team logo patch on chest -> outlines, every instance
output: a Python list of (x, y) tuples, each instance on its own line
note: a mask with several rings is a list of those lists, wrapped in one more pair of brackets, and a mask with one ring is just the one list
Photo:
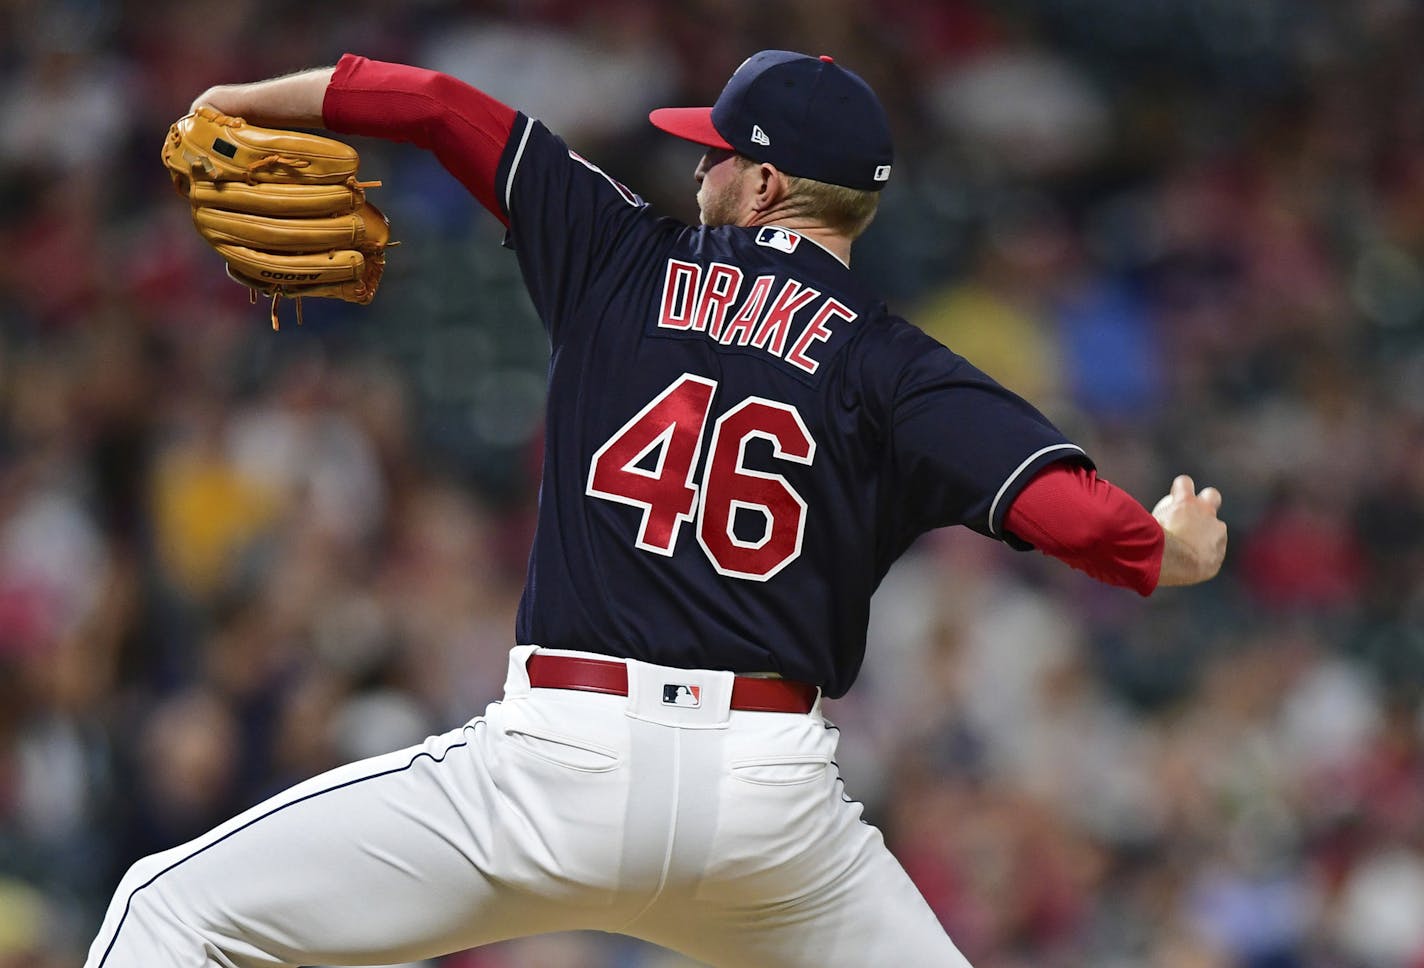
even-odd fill
[(678, 684), (664, 684), (663, 688), (662, 699), (663, 704), (667, 705), (693, 708), (700, 707), (701, 687), (696, 685)]
[(757, 244), (775, 249), (784, 253), (793, 253), (801, 242), (801, 236), (786, 229), (774, 226), (764, 226), (759, 231), (755, 240)]

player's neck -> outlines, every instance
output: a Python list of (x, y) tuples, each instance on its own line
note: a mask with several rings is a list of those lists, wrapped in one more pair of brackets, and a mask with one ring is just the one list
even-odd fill
[(835, 231), (816, 221), (788, 214), (783, 210), (774, 208), (764, 211), (753, 211), (742, 223), (744, 227), (759, 227), (769, 225), (774, 225), (797, 232), (818, 244), (849, 267), (850, 263), (852, 240), (843, 234)]

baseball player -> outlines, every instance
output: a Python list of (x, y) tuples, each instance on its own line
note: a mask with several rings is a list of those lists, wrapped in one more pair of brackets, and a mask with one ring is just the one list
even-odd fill
[(654, 125), (706, 148), (695, 172), (701, 226), (655, 217), (642, 200), (531, 118), (446, 75), (346, 54), (336, 66), (258, 83), (210, 88), (196, 102), (259, 124), (314, 127), (407, 141), (429, 150), (502, 223), (550, 341), (547, 430), (538, 521), (503, 699), (471, 722), (416, 747), (346, 766), (298, 785), (189, 843), (137, 862), (121, 882), (87, 961), (89, 968), (262, 967), (406, 962), (532, 933), (591, 928), (637, 936), (712, 965), (810, 968), (968, 965), (837, 776), (837, 731), (821, 714), (821, 699), (846, 693), (862, 665), (870, 596), (891, 564), (925, 530), (959, 523), (1019, 549), (1034, 547), (1104, 581), (1140, 591), (1204, 581), (1218, 572), (1226, 545), (1217, 492), (1179, 476), (1153, 513), (1096, 475), (1090, 459), (1036, 410), (886, 308), (849, 269), (852, 243), (870, 221), (894, 163), (887, 117), (869, 86), (830, 57), (763, 50), (738, 67), (713, 107), (655, 110)]

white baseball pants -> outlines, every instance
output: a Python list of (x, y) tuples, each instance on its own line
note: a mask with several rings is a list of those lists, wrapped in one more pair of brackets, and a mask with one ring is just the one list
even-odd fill
[[(834, 759), (838, 735), (816, 708), (809, 714), (731, 711), (731, 674), (629, 663), (629, 697), (530, 687), (524, 665), (534, 646), (512, 649), (505, 698), (469, 724), (411, 748), (344, 766), (298, 785), (187, 844), (141, 860), (123, 877), (85, 968), (293, 968), (305, 965), (383, 964), (424, 959), (513, 937), (572, 929), (595, 929), (643, 938), (712, 965), (739, 968), (969, 968), (874, 827), (860, 821), (861, 805), (845, 798)], [(697, 708), (664, 704), (665, 684), (699, 685)]]

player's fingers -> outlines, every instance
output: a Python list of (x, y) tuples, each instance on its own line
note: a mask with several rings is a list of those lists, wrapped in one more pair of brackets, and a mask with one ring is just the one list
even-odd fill
[(1221, 508), (1222, 497), (1219, 491), (1213, 487), (1206, 487), (1197, 495), (1201, 500), (1209, 505), (1214, 510)]
[(1179, 475), (1173, 480), (1170, 491), (1170, 496), (1179, 500), (1185, 500), (1195, 495), (1195, 487), (1192, 478), (1186, 475)]

